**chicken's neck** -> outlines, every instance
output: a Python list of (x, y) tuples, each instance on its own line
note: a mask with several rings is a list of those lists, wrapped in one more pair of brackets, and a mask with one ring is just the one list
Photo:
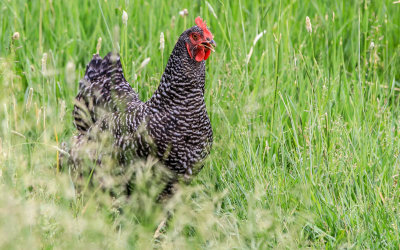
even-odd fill
[(205, 74), (205, 61), (197, 62), (191, 59), (188, 54), (184, 45), (178, 42), (173, 51), (169, 59), (162, 77), (158, 88), (147, 103), (149, 107), (162, 111), (167, 111), (177, 107), (182, 107), (186, 109), (195, 109), (204, 108), (204, 96)]

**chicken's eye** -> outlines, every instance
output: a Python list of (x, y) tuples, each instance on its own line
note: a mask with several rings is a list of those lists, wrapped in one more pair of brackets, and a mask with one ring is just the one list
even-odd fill
[(198, 39), (198, 35), (197, 34), (193, 34), (192, 37), (196, 42)]

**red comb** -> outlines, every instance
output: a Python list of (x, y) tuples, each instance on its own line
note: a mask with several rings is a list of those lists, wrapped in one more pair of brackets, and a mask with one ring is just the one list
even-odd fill
[(207, 27), (205, 22), (204, 22), (200, 16), (198, 16), (195, 20), (196, 25), (202, 29), (205, 37), (210, 37), (212, 40), (213, 36), (212, 33), (209, 31)]

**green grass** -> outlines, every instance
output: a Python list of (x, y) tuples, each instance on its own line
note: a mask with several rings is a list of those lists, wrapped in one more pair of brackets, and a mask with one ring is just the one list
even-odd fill
[[(150, 248), (154, 246), (185, 249), (192, 248), (304, 248), (398, 248), (400, 243), (399, 189), (400, 119), (400, 4), (393, 4), (393, 0), (371, 1), (221, 1), (112, 1), (46, 1), (0, 0), (0, 249), (37, 248)], [(102, 37), (101, 56), (114, 49), (120, 52), (127, 79), (144, 100), (150, 97), (157, 86), (170, 52), (181, 32), (194, 24), (194, 18), (199, 15), (206, 20), (218, 45), (217, 50), (207, 61), (206, 101), (215, 136), (213, 149), (204, 169), (190, 186), (183, 186), (168, 208), (163, 209), (152, 202), (154, 191), (143, 184), (130, 200), (121, 200), (122, 213), (115, 208), (115, 200), (94, 186), (76, 198), (68, 173), (57, 171), (57, 148), (74, 134), (71, 113), (80, 78), (96, 49), (98, 38)], [(175, 212), (160, 244), (153, 242), (152, 235), (168, 209)], [(159, 49), (160, 32), (165, 33), (165, 51)], [(313, 32), (308, 34), (305, 23), (306, 16), (310, 16)], [(125, 9), (129, 16), (127, 27), (122, 24), (121, 15)], [(179, 16), (179, 11), (188, 8), (189, 14), (186, 18)], [(265, 30), (265, 34), (253, 45), (254, 38)], [(146, 58), (152, 59), (144, 68), (139, 67)], [(19, 40), (11, 39), (15, 31), (20, 33)], [(46, 69), (42, 72), (44, 52)], [(149, 177), (145, 167), (141, 175)], [(252, 53), (247, 64), (250, 49)]]

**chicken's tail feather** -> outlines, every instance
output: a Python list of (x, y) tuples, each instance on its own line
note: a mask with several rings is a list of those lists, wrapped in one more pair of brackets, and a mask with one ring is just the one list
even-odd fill
[(140, 102), (138, 96), (126, 80), (125, 80), (119, 54), (109, 52), (103, 59), (97, 54), (95, 54), (87, 66), (84, 78), (79, 83), (79, 92), (76, 98), (73, 114), (74, 118), (74, 124), (81, 133), (85, 133), (99, 118), (103, 114), (106, 112), (113, 112), (117, 111), (133, 102)]
[(92, 83), (98, 81), (102, 77), (106, 76), (111, 77), (114, 83), (120, 83), (125, 82), (125, 80), (119, 54), (111, 52), (110, 51), (103, 59), (97, 54), (94, 55), (92, 59), (87, 66), (85, 75), (84, 79), (80, 83), (80, 89), (82, 88), (85, 80)]

